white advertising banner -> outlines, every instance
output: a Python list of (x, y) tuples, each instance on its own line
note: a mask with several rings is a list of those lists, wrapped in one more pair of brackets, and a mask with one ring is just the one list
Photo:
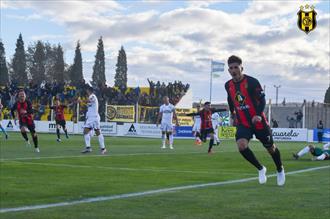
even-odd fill
[[(55, 121), (34, 121), (36, 127), (36, 131), (42, 133), (56, 133), (56, 125)], [(72, 134), (73, 132), (73, 122), (71, 121), (67, 121), (66, 123), (66, 127), (69, 134)]]
[(287, 128), (273, 128), (272, 131), (274, 141), (307, 141), (307, 140), (308, 134), (307, 136), (308, 131), (307, 129), (303, 129)]
[(18, 121), (15, 122), (17, 122), (16, 126), (13, 120), (3, 120), (1, 121), (0, 122), (1, 124), (4, 129), (9, 132), (14, 131), (18, 131), (20, 130), (19, 127)]
[[(100, 124), (101, 128), (101, 132), (106, 136), (109, 135), (116, 135), (117, 133), (117, 124), (114, 122), (101, 122)], [(82, 134), (84, 129), (84, 122), (78, 122), (78, 130), (76, 134)]]
[(161, 133), (160, 126), (157, 127), (156, 125), (152, 124), (146, 124), (130, 123), (126, 123), (122, 125), (118, 125), (118, 133), (117, 131), (118, 136), (123, 136), (142, 137), (157, 137), (155, 138), (161, 137)]

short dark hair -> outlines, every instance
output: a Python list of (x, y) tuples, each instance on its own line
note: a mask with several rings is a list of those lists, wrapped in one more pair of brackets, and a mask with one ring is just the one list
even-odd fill
[(89, 86), (88, 85), (86, 90), (87, 90), (91, 92), (95, 91), (94, 90), (93, 87)]
[(208, 101), (203, 104), (205, 105), (210, 105), (212, 103)]
[(229, 57), (227, 63), (229, 64), (227, 65), (234, 63), (242, 64), (242, 59), (240, 57), (233, 55)]

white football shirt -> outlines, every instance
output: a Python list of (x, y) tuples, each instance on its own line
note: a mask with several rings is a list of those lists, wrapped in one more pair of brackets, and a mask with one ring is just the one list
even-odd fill
[(95, 94), (91, 94), (88, 99), (89, 99), (88, 105), (87, 103), (88, 109), (86, 115), (87, 118), (93, 117), (97, 117), (99, 116), (98, 109), (98, 100)]
[(160, 113), (162, 113), (162, 118), (161, 123), (172, 124), (173, 117), (173, 113), (175, 110), (175, 109), (174, 105), (170, 104), (167, 105), (163, 104), (160, 108)]
[(212, 125), (215, 126), (219, 125), (220, 121), (220, 115), (217, 113), (213, 113), (212, 116)]

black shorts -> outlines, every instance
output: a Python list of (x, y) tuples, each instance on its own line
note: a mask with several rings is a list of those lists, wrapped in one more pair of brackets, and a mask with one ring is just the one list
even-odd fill
[(214, 129), (213, 128), (210, 128), (206, 129), (201, 129), (201, 140), (205, 142), (207, 138), (207, 135), (210, 134), (214, 134)]
[(64, 120), (56, 120), (56, 125), (59, 125), (63, 127), (63, 129), (66, 125), (66, 121)]
[(249, 128), (241, 125), (237, 127), (236, 136), (236, 141), (243, 138), (248, 140), (248, 141), (253, 137), (253, 133), (257, 139), (262, 143), (265, 148), (268, 148), (272, 146), (274, 142), (273, 140), (272, 133), (272, 132), (269, 126), (267, 126), (263, 129), (257, 130), (253, 128)]
[(20, 128), (24, 127), (28, 128), (28, 129), (31, 133), (34, 132), (35, 132), (35, 125), (33, 121), (31, 124), (30, 124), (20, 121), (19, 124)]

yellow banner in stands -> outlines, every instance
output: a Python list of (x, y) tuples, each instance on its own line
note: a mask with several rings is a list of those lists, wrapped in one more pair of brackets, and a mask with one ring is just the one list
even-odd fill
[(134, 106), (126, 105), (108, 105), (107, 108), (107, 121), (118, 122), (134, 122), (135, 115), (135, 111)]
[(236, 132), (236, 127), (228, 126), (222, 126), (218, 128), (219, 132), (219, 138), (226, 139), (231, 139), (235, 138)]
[(192, 113), (197, 111), (197, 109), (191, 108), (184, 108), (186, 109), (181, 108), (177, 108), (176, 111), (177, 116), (179, 121), (180, 126), (193, 126), (194, 122), (193, 117), (191, 116), (187, 116), (184, 114)]

